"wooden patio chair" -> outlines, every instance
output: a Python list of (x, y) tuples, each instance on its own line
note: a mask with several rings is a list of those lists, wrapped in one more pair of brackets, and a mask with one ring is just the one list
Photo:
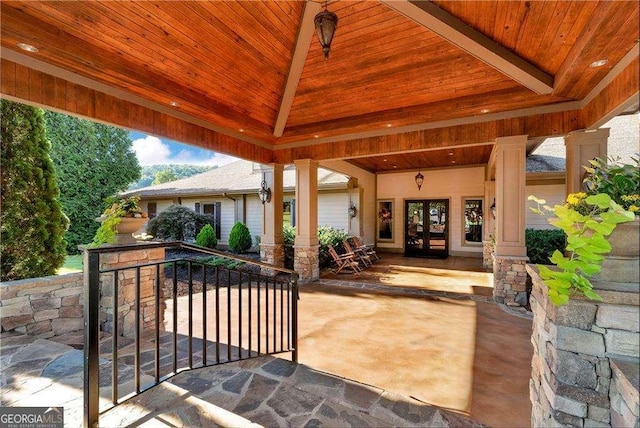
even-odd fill
[(372, 266), (372, 261), (370, 256), (366, 253), (364, 249), (358, 248), (352, 248), (347, 239), (343, 241), (343, 245), (347, 253), (351, 253), (355, 254), (357, 258), (361, 261), (364, 267)]
[(352, 239), (354, 244), (356, 248), (360, 248), (364, 250), (368, 256), (369, 256), (373, 259), (378, 260), (380, 259), (375, 250), (374, 250), (372, 245), (367, 245), (362, 242), (359, 237), (353, 235)]
[(340, 273), (344, 268), (350, 269), (355, 273), (361, 272), (358, 261), (355, 258), (355, 254), (351, 253), (347, 253), (339, 255), (333, 246), (329, 244), (328, 251), (337, 267), (336, 274)]

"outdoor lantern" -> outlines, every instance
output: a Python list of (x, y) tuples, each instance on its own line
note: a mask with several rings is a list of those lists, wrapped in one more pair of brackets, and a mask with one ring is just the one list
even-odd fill
[(350, 205), (348, 209), (349, 216), (352, 218), (356, 217), (357, 215), (357, 209), (353, 201), (350, 201)]
[(326, 2), (325, 0), (324, 10), (317, 14), (314, 19), (314, 22), (318, 38), (322, 46), (325, 59), (328, 59), (331, 45), (335, 30), (337, 28), (338, 18), (336, 14), (328, 11)]
[(492, 215), (495, 220), (496, 216), (496, 207), (495, 198), (493, 202), (493, 203), (490, 208), (491, 210)]
[(261, 183), (261, 187), (258, 192), (259, 197), (262, 204), (267, 203), (269, 203), (271, 199), (271, 189), (267, 187), (267, 183), (264, 179)]
[(415, 177), (415, 181), (419, 190), (420, 190), (424, 180), (424, 176), (419, 172)]

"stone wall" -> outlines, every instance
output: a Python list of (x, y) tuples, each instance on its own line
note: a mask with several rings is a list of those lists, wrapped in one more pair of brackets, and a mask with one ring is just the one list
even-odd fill
[(639, 386), (640, 367), (638, 360), (617, 358), (611, 358), (612, 378), (610, 391), (611, 411), (611, 426), (632, 427), (636, 428), (640, 425), (639, 420), (640, 411)]
[[(278, 267), (283, 268), (285, 264), (285, 251), (284, 244), (260, 244), (260, 254), (261, 262), (269, 264)], [(273, 276), (278, 272), (271, 269), (265, 269), (263, 268), (261, 273), (265, 275)]]
[(299, 273), (301, 281), (311, 281), (319, 279), (319, 245), (313, 246), (294, 246), (294, 270)]
[[(635, 426), (623, 423), (616, 415), (615, 406), (622, 407), (618, 398), (618, 380), (621, 376), (613, 376), (613, 358), (620, 358), (637, 364), (639, 356), (640, 302), (637, 286), (626, 289), (595, 289), (604, 301), (598, 302), (575, 296), (565, 305), (556, 308), (549, 299), (546, 286), (538, 275), (536, 267), (530, 265), (526, 267), (533, 280), (533, 288), (530, 300), (531, 308), (534, 315), (532, 341), (534, 352), (532, 363), (532, 375), (530, 383), (530, 395), (533, 406), (532, 415), (532, 426)], [(638, 426), (637, 417), (638, 396), (636, 387), (635, 397), (628, 398), (632, 403), (626, 406), (636, 410), (635, 427)], [(628, 412), (623, 416), (625, 422), (629, 417)]]
[(0, 283), (0, 322), (2, 331), (9, 331), (13, 330), (40, 338), (48, 338), (65, 334), (83, 329), (83, 272), (62, 275), (28, 279)]
[(488, 270), (493, 270), (493, 254), (495, 247), (495, 243), (493, 239), (488, 240), (483, 240), (483, 267)]

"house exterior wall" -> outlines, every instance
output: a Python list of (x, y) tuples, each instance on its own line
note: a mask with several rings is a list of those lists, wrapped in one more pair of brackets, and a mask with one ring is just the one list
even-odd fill
[(334, 192), (329, 193), (321, 192), (318, 196), (318, 226), (327, 226), (348, 231), (348, 195), (346, 191), (342, 191), (338, 193)]
[[(394, 201), (393, 210), (393, 242), (387, 242), (381, 241), (376, 244), (379, 248), (391, 251), (404, 251), (404, 200), (435, 199), (445, 199), (449, 201), (449, 251), (451, 255), (466, 255), (482, 257), (482, 245), (464, 245), (463, 212), (463, 198), (484, 199), (485, 167), (479, 167), (464, 168), (420, 171), (424, 176), (424, 183), (419, 191), (415, 182), (415, 176), (418, 171), (384, 174), (379, 174), (377, 180), (377, 200), (390, 200)], [(487, 205), (488, 201), (484, 201), (485, 212), (489, 212)]]
[[(526, 186), (526, 196), (533, 195), (546, 201), (546, 205), (553, 207), (554, 205), (562, 203), (566, 197), (566, 188), (564, 184), (553, 184), (551, 185), (530, 185)], [(555, 228), (547, 222), (547, 217), (532, 212), (529, 208), (537, 205), (531, 201), (527, 201), (526, 222), (526, 227), (534, 229), (551, 229)]]

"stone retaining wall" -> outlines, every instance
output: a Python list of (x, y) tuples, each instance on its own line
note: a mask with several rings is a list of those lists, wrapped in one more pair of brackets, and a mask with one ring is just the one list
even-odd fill
[(524, 307), (528, 304), (527, 287), (527, 279), (526, 264), (529, 260), (528, 257), (506, 256), (498, 256), (493, 253), (493, 265), (494, 283), (493, 295), (495, 300), (499, 303), (503, 303), (508, 306), (517, 307)]
[[(546, 286), (539, 276), (536, 267), (528, 265), (527, 270), (533, 279), (533, 288), (530, 300), (531, 308), (534, 315), (532, 341), (534, 351), (530, 384), (530, 393), (532, 404), (532, 426), (574, 426), (578, 427), (597, 426), (638, 426), (638, 395), (636, 386), (635, 395), (622, 387), (624, 376), (615, 373), (613, 360), (617, 358), (628, 361), (637, 366), (639, 357), (640, 319), (638, 286), (618, 289), (595, 289), (604, 301), (598, 302), (575, 296), (565, 305), (556, 308), (549, 299)], [(628, 419), (632, 419), (635, 411), (635, 423), (628, 424)], [(630, 411), (625, 413), (622, 402)], [(608, 284), (598, 284), (604, 288)]]
[(48, 338), (83, 329), (83, 272), (63, 275), (20, 280), (0, 283), (0, 322), (2, 331), (14, 330), (41, 338)]

